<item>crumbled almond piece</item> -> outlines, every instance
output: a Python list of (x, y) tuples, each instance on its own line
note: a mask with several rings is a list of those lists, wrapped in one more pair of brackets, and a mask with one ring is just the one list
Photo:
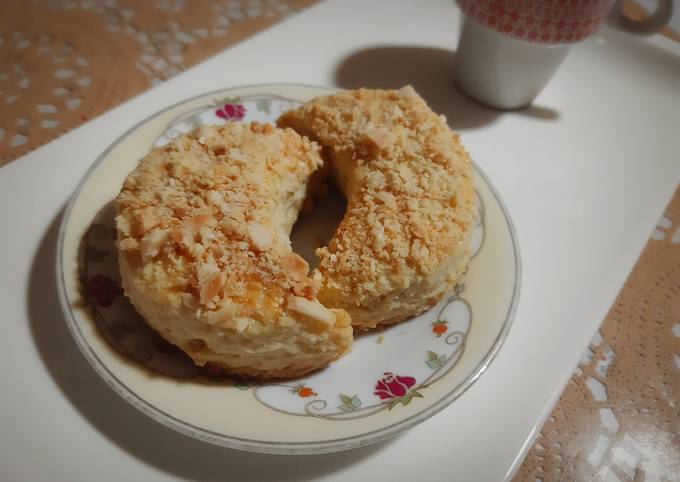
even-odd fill
[(254, 248), (258, 251), (262, 252), (268, 250), (273, 244), (273, 236), (271, 231), (269, 228), (258, 223), (252, 223), (247, 226), (247, 230)]
[(199, 307), (199, 303), (195, 296), (192, 295), (194, 294), (188, 293), (183, 293), (181, 296), (182, 302), (187, 308), (191, 309), (195, 309)]
[(139, 243), (136, 239), (132, 238), (124, 238), (126, 239), (122, 239), (119, 243), (119, 248), (124, 251), (129, 250), (134, 250), (139, 248)]
[(318, 291), (315, 283), (309, 282), (302, 282), (293, 286), (293, 292), (295, 295), (303, 297), (309, 299), (315, 299)]
[[(181, 236), (183, 243), (188, 245), (201, 231), (203, 227), (213, 227), (217, 222), (215, 218), (209, 215), (198, 215), (187, 219), (182, 223), (183, 227), (183, 233)], [(175, 234), (173, 238), (173, 241), (179, 237)]]
[(202, 226), (199, 231), (201, 238), (202, 243), (206, 243), (211, 240), (215, 238), (216, 236), (215, 232), (209, 227), (207, 226)]
[(209, 278), (211, 278), (215, 275), (220, 273), (220, 269), (212, 255), (208, 255), (205, 260), (196, 263), (196, 275), (199, 281), (203, 283)]
[(375, 197), (381, 201), (387, 206), (393, 208), (397, 207), (396, 206), (396, 200), (393, 194), (390, 193), (386, 191), (380, 191), (376, 193), (375, 192)]
[(372, 143), (380, 150), (385, 150), (390, 148), (394, 141), (394, 137), (389, 131), (373, 127), (371, 128), (367, 128), (365, 132), (366, 139)]
[(189, 250), (192, 255), (196, 258), (200, 258), (206, 252), (206, 248), (203, 244), (199, 243), (191, 243), (189, 247)]
[(220, 272), (207, 279), (203, 284), (200, 291), (200, 301), (203, 305), (207, 305), (219, 293), (222, 288), (223, 278)]
[(124, 215), (119, 214), (115, 218), (119, 239), (121, 234), (127, 236), (131, 236), (131, 223), (129, 219)]
[(222, 198), (218, 192), (214, 190), (211, 190), (207, 192), (206, 197), (207, 200), (210, 204), (218, 206), (222, 203)]
[(141, 237), (148, 233), (149, 231), (157, 225), (159, 221), (153, 212), (152, 208), (146, 208), (141, 210), (137, 218), (135, 218), (133, 226), (133, 235), (136, 237)]
[[(227, 222), (234, 221), (238, 223), (244, 223), (245, 219), (243, 214), (240, 210), (230, 206), (226, 203), (220, 204), (220, 210), (225, 217)], [(225, 220), (223, 218), (223, 223)]]
[(290, 310), (326, 324), (331, 325), (337, 320), (334, 312), (324, 307), (320, 302), (297, 296), (288, 296), (288, 309)]
[(242, 332), (250, 325), (250, 320), (246, 318), (242, 317), (237, 317), (233, 320), (234, 322), (234, 326), (237, 331)]
[(305, 279), (309, 271), (309, 265), (302, 257), (295, 253), (292, 252), (282, 258), (281, 262), (284, 269), (293, 281), (301, 281)]
[(217, 310), (204, 312), (203, 315), (209, 324), (223, 327), (228, 325), (237, 312), (237, 306), (233, 303), (225, 299)]
[(419, 96), (412, 86), (410, 84), (403, 87), (397, 91), (400, 95), (406, 98), (413, 97), (419, 98)]
[(152, 231), (143, 238), (140, 243), (140, 250), (145, 261), (155, 258), (158, 254), (163, 240), (166, 234), (165, 230), (157, 229)]

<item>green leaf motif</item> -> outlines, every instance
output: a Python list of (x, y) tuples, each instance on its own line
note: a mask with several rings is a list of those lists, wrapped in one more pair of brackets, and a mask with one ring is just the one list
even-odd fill
[(434, 352), (430, 351), (427, 351), (427, 355), (428, 359), (425, 362), (428, 367), (432, 369), (435, 369), (442, 366), (447, 358), (445, 354), (438, 355)]
[(246, 383), (239, 382), (234, 385), (236, 389), (242, 390), (244, 391), (249, 389), (250, 387), (250, 385)]
[(402, 398), (394, 399), (388, 406), (388, 410), (390, 410), (399, 403), (405, 406), (411, 402), (413, 398), (424, 398), (423, 395), (418, 392), (417, 389), (413, 389), (405, 394)]
[(406, 396), (404, 398), (406, 399), (403, 401), (403, 405), (406, 405), (410, 403), (414, 397), (416, 397), (423, 398), (421, 394), (415, 390), (411, 390), (413, 391), (408, 392)]
[(225, 104), (234, 104), (238, 103), (238, 99), (236, 98), (234, 98), (226, 97), (216, 102), (218, 107), (222, 107)]
[(440, 364), (438, 360), (427, 360), (425, 363), (429, 368), (434, 369), (438, 368)]
[(361, 406), (361, 400), (355, 395), (350, 397), (349, 395), (343, 394), (341, 393), (339, 396), (342, 404), (338, 406), (339, 409), (345, 412), (351, 411), (355, 410)]
[(256, 101), (256, 107), (259, 112), (263, 112), (267, 114), (271, 114), (271, 110), (270, 106), (271, 102), (270, 99), (260, 99)]

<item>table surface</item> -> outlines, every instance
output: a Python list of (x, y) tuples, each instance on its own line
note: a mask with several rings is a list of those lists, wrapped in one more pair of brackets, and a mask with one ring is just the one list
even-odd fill
[[(369, 2), (329, 0), (269, 29), (125, 103), (0, 170), (0, 216), (2, 220), (0, 292), (8, 332), (2, 337), (0, 359), (8, 368), (1, 374), (6, 395), (0, 399), (0, 472), (9, 480), (166, 480), (171, 478), (254, 480), (366, 480), (412, 480), (418, 477), (435, 480), (499, 480), (514, 473), (568, 380), (583, 351), (616, 296), (679, 181), (680, 49), (662, 38), (640, 39), (606, 28), (590, 41), (577, 46), (533, 107), (521, 112), (500, 113), (482, 108), (456, 93), (450, 79), (459, 18), (450, 1), (383, 1)], [(410, 83), (462, 133), (465, 144), (499, 190), (514, 218), (522, 250), (523, 280), (521, 300), (512, 332), (492, 367), (463, 397), (432, 419), (385, 443), (344, 453), (320, 456), (290, 457), (247, 454), (214, 447), (187, 438), (156, 424), (119, 399), (90, 369), (71, 340), (61, 316), (54, 287), (55, 237), (62, 209), (76, 183), (102, 149), (138, 120), (180, 99), (226, 86), (274, 81), (355, 87), (359, 85), (389, 87)], [(662, 221), (659, 230), (672, 250), (677, 218)], [(596, 378), (594, 361), (584, 360), (583, 369)], [(538, 476), (535, 463), (519, 473)], [(595, 355), (607, 357), (607, 350), (598, 345)], [(625, 470), (611, 473), (620, 478), (628, 476)]]

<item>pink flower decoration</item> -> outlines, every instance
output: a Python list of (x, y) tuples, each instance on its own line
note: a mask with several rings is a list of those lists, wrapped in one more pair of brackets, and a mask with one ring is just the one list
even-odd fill
[(215, 113), (217, 116), (226, 120), (241, 120), (245, 115), (246, 109), (243, 105), (239, 104), (231, 104), (227, 103), (221, 108), (216, 110)]
[(89, 286), (89, 293), (96, 303), (98, 305), (102, 307), (110, 307), (113, 303), (116, 297), (120, 294), (121, 290), (119, 284), (112, 279), (102, 274), (97, 274), (91, 278)]
[(416, 382), (415, 378), (408, 376), (403, 376), (395, 375), (390, 372), (385, 372), (383, 377), (376, 383), (374, 394), (379, 396), (381, 399), (398, 398), (404, 397), (408, 391)]

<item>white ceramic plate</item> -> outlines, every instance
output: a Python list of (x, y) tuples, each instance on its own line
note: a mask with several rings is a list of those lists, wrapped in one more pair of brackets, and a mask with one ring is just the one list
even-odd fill
[[(520, 278), (519, 250), (510, 218), (498, 195), (479, 169), (475, 167), (475, 180), (478, 197), (478, 219), (473, 241), (476, 252), (465, 278), (448, 297), (423, 315), (392, 327), (356, 338), (352, 352), (319, 373), (286, 383), (254, 385), (211, 378), (194, 367), (183, 354), (149, 330), (120, 291), (117, 268), (112, 203), (127, 173), (149, 149), (199, 124), (256, 120), (273, 122), (282, 112), (329, 90), (318, 87), (274, 84), (226, 89), (186, 100), (155, 114), (135, 126), (107, 148), (82, 179), (68, 207), (60, 231), (57, 266), (61, 300), (68, 325), (81, 351), (104, 380), (123, 398), (160, 423), (201, 440), (233, 448), (270, 453), (323, 453), (349, 449), (382, 440), (427, 419), (459, 397), (487, 368), (508, 333), (518, 299)], [(300, 222), (295, 232), (294, 244), (300, 252), (309, 252), (317, 232), (330, 229), (338, 207), (327, 203), (325, 212)]]

